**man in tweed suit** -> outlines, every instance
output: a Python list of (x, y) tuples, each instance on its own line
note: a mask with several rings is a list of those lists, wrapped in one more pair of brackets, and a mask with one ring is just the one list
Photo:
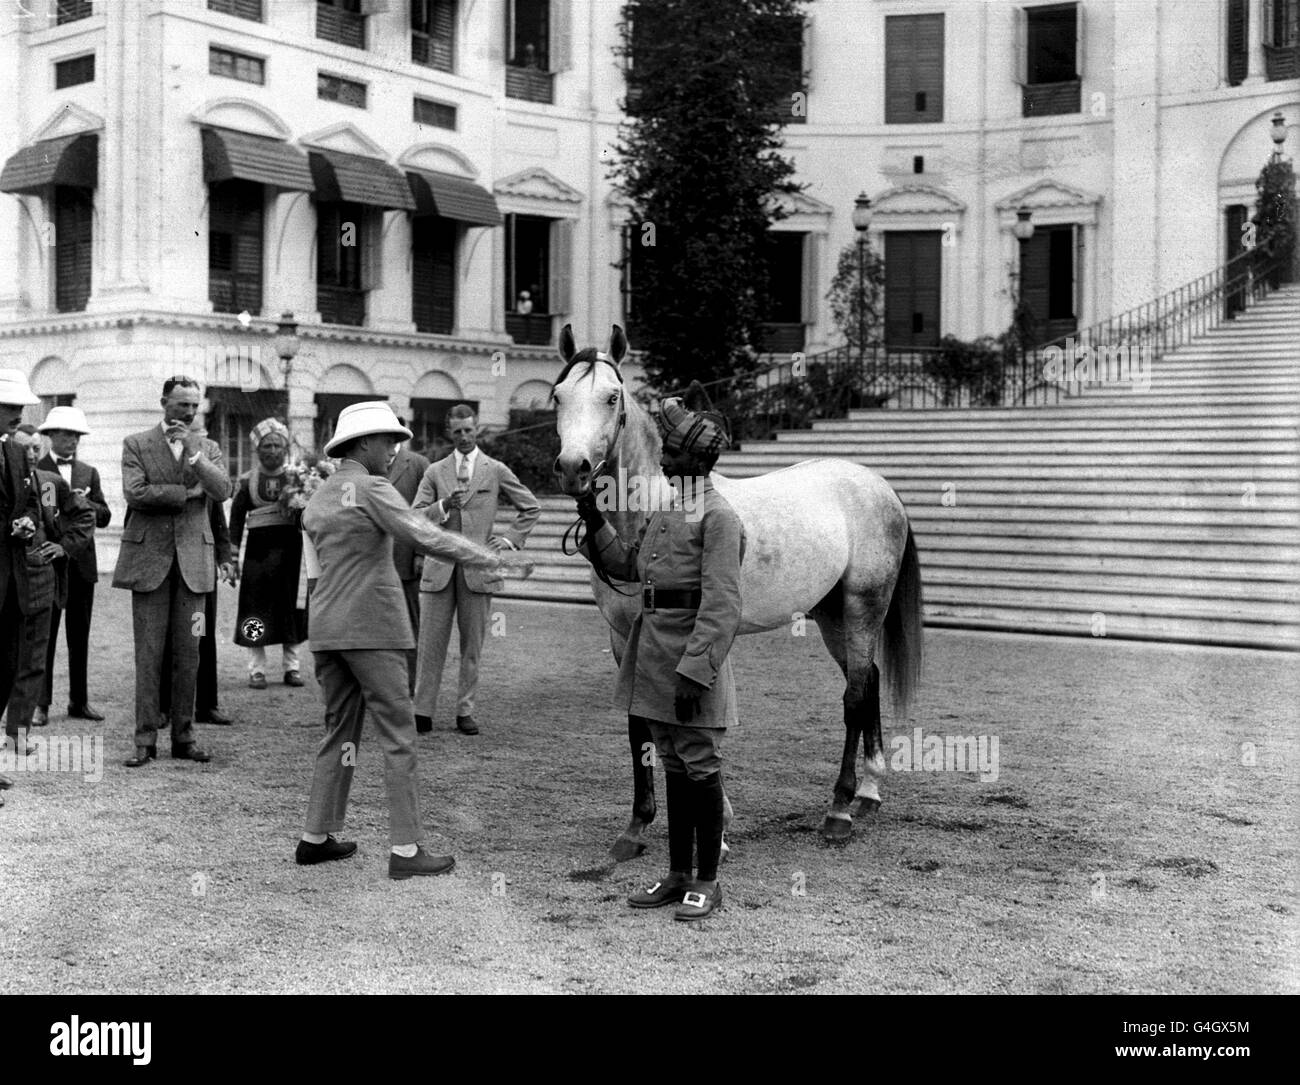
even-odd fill
[(132, 590), (136, 677), (135, 756), (125, 762), (128, 767), (140, 767), (156, 756), (160, 679), (164, 644), (170, 643), (172, 651), (170, 720), (173, 758), (205, 762), (211, 759), (193, 740), (193, 720), (199, 637), (203, 634), (205, 595), (216, 588), (216, 563), (207, 500), (225, 502), (232, 488), (219, 446), (192, 429), (200, 401), (199, 385), (187, 377), (173, 377), (164, 382), (161, 404), (165, 416), (159, 425), (124, 439), (122, 467), (123, 487), (128, 509), (113, 586)]
[[(477, 426), (473, 409), (463, 403), (448, 411), (447, 432), (454, 445), (453, 453), (429, 467), (420, 484), (413, 506), (446, 530), (458, 532), (474, 542), (498, 549), (520, 549), (540, 515), (540, 505), (508, 467), (477, 449)], [(435, 558), (426, 558), (420, 583), (419, 657), (415, 696), (417, 730), (430, 732), (450, 637), (453, 613), (459, 628), (461, 652), (456, 727), (464, 735), (478, 734), (478, 727), (472, 715), (478, 680), (478, 663), (487, 625), (492, 593), (501, 587), (501, 580), (477, 569)], [(491, 535), (500, 493), (518, 510), (513, 525), (498, 536)]]

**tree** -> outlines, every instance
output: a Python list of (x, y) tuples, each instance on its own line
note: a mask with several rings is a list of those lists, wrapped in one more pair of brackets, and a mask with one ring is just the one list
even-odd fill
[(846, 245), (840, 252), (836, 272), (826, 297), (832, 317), (851, 348), (856, 351), (880, 344), (883, 321), (883, 301), (885, 277), (884, 261), (869, 241), (864, 241), (861, 254), (857, 242)]
[(1292, 162), (1279, 156), (1266, 164), (1256, 181), (1258, 197), (1253, 221), (1257, 230), (1256, 243), (1265, 258), (1278, 260), (1278, 270), (1271, 277), (1275, 286), (1280, 282), (1291, 282), (1297, 242), (1297, 208), (1296, 179)]
[(695, 379), (707, 382), (755, 369), (768, 297), (769, 226), (780, 219), (779, 196), (798, 192), (793, 164), (779, 153), (781, 121), (802, 108), (803, 73), (794, 57), (802, 26), (799, 0), (641, 0), (624, 8), (620, 53), (628, 60), (628, 122), (621, 130), (611, 177), (632, 208), (631, 252), (618, 266), (631, 274), (638, 342), (649, 382), (662, 391)]

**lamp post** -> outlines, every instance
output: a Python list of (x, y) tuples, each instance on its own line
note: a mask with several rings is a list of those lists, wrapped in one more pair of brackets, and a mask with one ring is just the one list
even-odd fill
[(1017, 258), (1011, 273), (1012, 280), (1013, 310), (1019, 306), (1023, 284), (1023, 244), (1029, 241), (1034, 235), (1034, 225), (1032, 221), (1032, 214), (1030, 210), (1022, 207), (1016, 211), (1016, 221), (1013, 225), (1012, 230), (1014, 236), (1019, 244)]
[(292, 362), (299, 350), (300, 342), (297, 333), (297, 325), (292, 312), (286, 311), (281, 314), (274, 338), (274, 348), (280, 360), (287, 390), (288, 378), (292, 368)]
[(1282, 113), (1278, 111), (1272, 116), (1271, 123), (1270, 136), (1274, 145), (1274, 151), (1272, 161), (1276, 162), (1282, 159), (1282, 147), (1285, 141), (1287, 133), (1287, 127)]
[(857, 233), (858, 279), (858, 319), (859, 357), (860, 361), (865, 358), (866, 336), (866, 260), (867, 232), (872, 217), (871, 202), (863, 190), (855, 200), (851, 221)]

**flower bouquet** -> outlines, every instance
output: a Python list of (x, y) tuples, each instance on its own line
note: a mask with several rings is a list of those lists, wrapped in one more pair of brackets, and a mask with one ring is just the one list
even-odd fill
[(278, 498), (278, 504), (282, 513), (296, 523), (300, 521), (302, 513), (313, 494), (335, 470), (334, 464), (326, 457), (311, 457), (286, 465), (284, 483)]

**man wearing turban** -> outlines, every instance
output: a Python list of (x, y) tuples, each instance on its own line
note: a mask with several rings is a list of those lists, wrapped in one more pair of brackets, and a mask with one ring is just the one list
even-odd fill
[(288, 427), (275, 418), (267, 418), (253, 427), (250, 437), (258, 459), (242, 481), (232, 504), (230, 525), (231, 543), (237, 555), (247, 527), (248, 537), (242, 564), (237, 563), (235, 573), (241, 580), (234, 641), (249, 649), (249, 687), (266, 690), (267, 645), (282, 645), (284, 684), (291, 686), (303, 686), (300, 670), (300, 647), (307, 639), (305, 581), (300, 585), (302, 574), (302, 539), (300, 525), (286, 512), (279, 498), (287, 483), (286, 466), (290, 443)]
[(729, 436), (725, 419), (714, 411), (690, 411), (680, 398), (664, 400), (659, 420), (664, 442), (660, 463), (677, 493), (673, 509), (653, 512), (635, 544), (626, 546), (598, 510), (592, 490), (578, 498), (578, 510), (588, 529), (582, 548), (589, 561), (615, 579), (642, 582), (642, 612), (634, 622), (620, 667), (614, 700), (632, 716), (642, 718), (651, 733), (665, 771), (671, 870), (662, 880), (628, 898), (633, 907), (648, 908), (677, 903), (676, 920), (697, 920), (710, 915), (723, 901), (717, 879), (724, 825), (724, 798), (720, 741), (724, 728), (735, 719), (734, 684), (728, 654), (741, 617), (740, 571), (744, 548), (744, 530), (733, 508), (715, 489), (709, 475)]

